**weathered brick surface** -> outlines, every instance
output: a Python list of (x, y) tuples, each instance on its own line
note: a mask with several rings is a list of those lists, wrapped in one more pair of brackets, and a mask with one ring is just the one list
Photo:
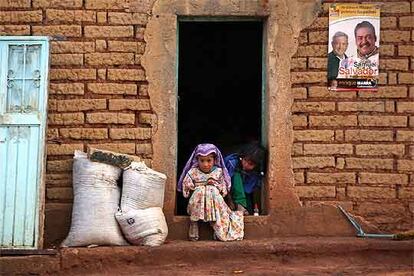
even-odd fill
[(89, 53), (94, 51), (95, 49), (95, 43), (93, 42), (85, 42), (65, 41), (52, 41), (51, 44), (51, 52), (54, 53)]
[(92, 11), (78, 10), (65, 10), (49, 9), (47, 10), (46, 11), (46, 19), (50, 22), (86, 22), (91, 23), (96, 22), (96, 12)]
[(140, 154), (149, 155), (153, 153), (152, 149), (152, 145), (148, 143), (139, 143), (141, 144), (136, 144), (136, 154)]
[(81, 54), (52, 54), (51, 57), (51, 64), (52, 66), (57, 65), (61, 65), (68, 66), (72, 65), (76, 66), (76, 65), (80, 66), (83, 65), (83, 55)]
[(130, 99), (132, 100), (126, 99), (113, 99), (109, 100), (109, 110), (150, 110), (150, 103), (148, 100), (144, 99)]
[(110, 142), (112, 143), (92, 144), (88, 144), (87, 148), (89, 149), (92, 148), (106, 150), (122, 153), (129, 154), (135, 154), (135, 144), (133, 143), (118, 143)]
[(72, 199), (73, 197), (73, 191), (71, 187), (55, 187), (53, 188), (47, 188), (46, 191), (46, 195), (47, 199), (54, 200), (61, 200)]
[(84, 114), (79, 112), (75, 112), (77, 113), (64, 113), (52, 114), (48, 114), (48, 124), (53, 125), (79, 125), (84, 123), (85, 122), (84, 118)]
[(87, 85), (87, 89), (93, 93), (98, 94), (105, 94), (124, 95), (122, 94), (129, 95), (137, 95), (137, 86), (136, 84), (116, 83), (111, 83), (105, 82), (107, 83), (88, 83)]
[(42, 22), (43, 17), (42, 15), (42, 11), (40, 10), (35, 10), (33, 11), (0, 11), (0, 23), (27, 23)]
[(151, 138), (151, 128), (114, 128), (110, 129), (110, 138), (113, 139), (127, 139), (142, 140)]
[(148, 15), (143, 13), (136, 13), (116, 12), (109, 12), (108, 15), (108, 20), (110, 24), (119, 25), (144, 25), (147, 23), (148, 19)]
[(105, 128), (63, 128), (59, 130), (61, 137), (67, 138), (80, 140), (79, 139), (85, 140), (92, 139), (104, 139), (108, 138), (108, 130)]
[(129, 41), (119, 41), (113, 40), (115, 41), (110, 40), (112, 41), (108, 41), (108, 50), (112, 52), (123, 52), (144, 53), (145, 48), (145, 44), (141, 42)]
[(108, 69), (108, 78), (109, 80), (120, 81), (141, 81), (145, 80), (145, 74), (143, 70), (139, 69)]
[(354, 172), (338, 173), (315, 173), (309, 172), (311, 173), (307, 173), (307, 183), (334, 183), (332, 184), (339, 183), (355, 183), (356, 181), (356, 175)]
[(32, 0), (33, 3), (32, 3), (34, 7), (49, 8), (81, 8), (82, 6), (82, 0), (64, 0), (66, 1), (58, 0)]
[(84, 84), (82, 83), (50, 83), (49, 86), (49, 93), (51, 94), (70, 95), (83, 95), (84, 93)]
[[(413, 20), (414, 3), (412, 1), (396, 0), (382, 3), (381, 8), (380, 61), (379, 92), (365, 91), (339, 92), (329, 91), (326, 86), (327, 45), (331, 40), (328, 36), (328, 9), (331, 3), (323, 3), (323, 13), (299, 35), (299, 46), (291, 64), (291, 76), (293, 105), (291, 110), (292, 114), (294, 143), (292, 147), (292, 159), (296, 183), (303, 185), (296, 187), (301, 200), (305, 206), (313, 206), (323, 201), (336, 202), (348, 201), (354, 212), (388, 232), (392, 229), (406, 229), (412, 225), (412, 217), (406, 213), (411, 199), (414, 211), (414, 192), (410, 186), (414, 184), (413, 164), (414, 156), (414, 102), (414, 49), (411, 42), (414, 41)], [(331, 200), (312, 194), (313, 188), (319, 188), (319, 185), (335, 185), (336, 191)], [(314, 160), (320, 157), (333, 159)]]
[(75, 37), (81, 37), (82, 31), (82, 29), (80, 25), (51, 25), (49, 26), (33, 26), (32, 29), (33, 35), (45, 35), (56, 36)]
[(129, 65), (134, 64), (134, 54), (132, 53), (91, 53), (89, 54), (85, 54), (85, 58), (86, 64), (93, 65)]
[(110, 10), (117, 9), (125, 9), (129, 8), (129, 0), (85, 0), (85, 7), (88, 9), (112, 9)]
[(91, 37), (100, 38), (117, 38), (128, 37), (132, 37), (134, 33), (133, 28), (132, 26), (85, 26), (84, 29), (84, 33), (85, 37), (93, 38)]
[(78, 144), (47, 144), (47, 154), (50, 155), (73, 155), (73, 154), (75, 150), (83, 150), (83, 144), (82, 144), (76, 143)]
[(363, 184), (401, 184), (403, 185), (408, 184), (408, 175), (404, 174), (386, 173), (360, 173), (359, 176), (359, 182)]
[(16, 25), (12, 24), (14, 25), (0, 25), (0, 35), (29, 35), (30, 33), (30, 25)]
[(335, 186), (310, 186), (312, 187), (304, 186), (296, 186), (295, 188), (297, 193), (299, 197), (308, 198), (316, 198), (335, 197), (336, 193)]
[(156, 124), (157, 120), (155, 115), (153, 114), (146, 113), (140, 112), (139, 117), (138, 119), (141, 124), (147, 124), (152, 126)]
[(134, 124), (135, 122), (135, 114), (123, 113), (109, 113), (105, 112), (99, 113), (101, 112), (97, 113), (88, 113), (86, 116), (86, 120), (88, 123), (95, 124)]
[(4, 0), (0, 1), (0, 8), (29, 8), (31, 5), (31, 0)]
[(73, 159), (64, 159), (66, 160), (61, 160), (47, 161), (47, 170), (50, 172), (67, 172), (72, 171), (73, 161)]
[(79, 111), (98, 110), (104, 109), (107, 107), (106, 100), (104, 99), (85, 99), (81, 100), (62, 100), (57, 102), (57, 110), (60, 112), (75, 111)]
[(76, 81), (83, 80), (92, 80), (96, 79), (96, 69), (51, 69), (50, 72), (50, 80), (72, 80)]

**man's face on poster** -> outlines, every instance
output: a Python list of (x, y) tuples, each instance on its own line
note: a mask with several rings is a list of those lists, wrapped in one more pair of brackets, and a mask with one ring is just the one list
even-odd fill
[(347, 37), (343, 36), (338, 36), (340, 37), (336, 37), (332, 43), (333, 51), (335, 54), (336, 55), (340, 57), (343, 57), (348, 46), (348, 41)]
[(375, 33), (372, 32), (372, 29), (365, 27), (360, 27), (356, 32), (356, 45), (358, 49), (360, 54), (365, 55), (369, 54), (370, 53), (375, 49), (375, 45), (376, 39)]

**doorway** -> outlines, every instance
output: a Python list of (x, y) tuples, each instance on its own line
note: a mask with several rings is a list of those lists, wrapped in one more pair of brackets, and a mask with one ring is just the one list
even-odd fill
[[(178, 126), (177, 149), (177, 177), (179, 177), (184, 166), (196, 145), (202, 143), (214, 143), (222, 152), (223, 156), (232, 153), (247, 143), (262, 140), (262, 101), (263, 97), (262, 82), (263, 22), (259, 20), (255, 21), (205, 21), (179, 20), (178, 51)], [(177, 194), (177, 206), (176, 215), (186, 215), (187, 202), (181, 194)]]

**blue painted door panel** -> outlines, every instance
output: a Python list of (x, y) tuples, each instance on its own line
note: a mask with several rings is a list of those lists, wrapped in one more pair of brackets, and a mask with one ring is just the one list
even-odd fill
[(43, 38), (24, 40), (17, 38), (9, 38), (1, 37), (0, 42), (0, 173), (0, 247), (13, 248), (38, 248), (39, 232), (39, 214), (41, 202), (41, 176), (43, 165), (47, 96), (48, 46), (48, 40)]

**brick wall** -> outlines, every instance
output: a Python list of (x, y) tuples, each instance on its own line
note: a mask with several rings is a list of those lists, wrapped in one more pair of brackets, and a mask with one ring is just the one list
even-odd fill
[(143, 69), (140, 64), (140, 59), (145, 49), (143, 31), (148, 19), (147, 11), (134, 12), (125, 0), (0, 0), (0, 35), (47, 35), (52, 37), (50, 45), (50, 81), (48, 113), (46, 195), (46, 240), (61, 239), (65, 234), (70, 221), (70, 209), (73, 196), (71, 185), (72, 158), (74, 150), (85, 150), (92, 146), (140, 156), (149, 163), (152, 155), (151, 132), (154, 119), (147, 91), (148, 86)]
[(298, 50), (292, 61), (292, 91), (294, 98), (292, 117), (294, 129), (294, 140), (292, 156), (296, 183), (296, 189), (304, 205), (311, 205), (327, 201), (340, 203), (348, 209), (374, 223), (384, 230), (400, 230), (413, 228), (414, 196), (414, 24), (414, 1), (384, 1), (381, 8), (380, 59), (380, 87), (378, 93), (366, 92), (328, 92), (326, 78), (328, 34), (328, 3), (324, 4), (323, 11), (313, 24), (300, 33)]

